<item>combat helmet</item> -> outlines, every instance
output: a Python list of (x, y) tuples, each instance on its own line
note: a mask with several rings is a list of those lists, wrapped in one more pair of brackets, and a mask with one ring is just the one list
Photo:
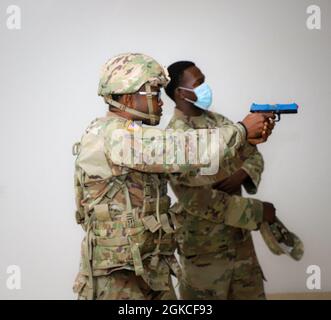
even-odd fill
[[(152, 95), (151, 86), (158, 86), (165, 87), (170, 80), (167, 70), (154, 59), (144, 54), (136, 53), (126, 53), (115, 56), (106, 62), (102, 69), (99, 83), (98, 94), (99, 95), (104, 97), (105, 102), (124, 111), (149, 120), (153, 124), (160, 120), (159, 116), (153, 114)], [(112, 95), (131, 94), (137, 92), (145, 83), (149, 114), (132, 109), (112, 99)]]

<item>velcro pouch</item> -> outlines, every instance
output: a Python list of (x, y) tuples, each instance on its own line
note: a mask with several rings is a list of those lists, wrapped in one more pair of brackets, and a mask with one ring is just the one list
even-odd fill
[(161, 226), (161, 225), (156, 219), (153, 215), (149, 215), (142, 218), (142, 221), (146, 229), (151, 231), (153, 233), (157, 231)]
[(108, 204), (99, 204), (94, 206), (94, 210), (96, 218), (99, 221), (105, 221), (110, 220), (110, 218)]

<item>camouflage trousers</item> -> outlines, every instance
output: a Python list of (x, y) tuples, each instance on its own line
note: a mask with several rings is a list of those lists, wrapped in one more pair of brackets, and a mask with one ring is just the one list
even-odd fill
[(232, 300), (236, 299), (239, 300), (260, 300), (265, 299), (264, 285), (263, 284), (264, 277), (256, 256), (252, 239), (250, 234), (247, 239), (236, 244), (235, 248), (227, 250), (223, 252), (203, 255), (199, 255), (188, 257), (181, 255), (180, 260), (182, 266), (183, 276), (179, 284), (180, 298), (186, 300), (223, 300), (227, 299)]
[[(107, 275), (94, 277), (94, 295), (96, 300), (177, 300), (176, 295), (172, 284), (170, 274), (169, 277), (169, 284), (170, 290), (164, 291), (153, 291), (140, 276), (136, 276), (133, 271), (125, 270), (119, 270)], [(77, 277), (74, 284), (73, 291), (78, 294), (78, 300), (87, 300), (88, 292), (88, 277), (83, 275), (80, 273)]]

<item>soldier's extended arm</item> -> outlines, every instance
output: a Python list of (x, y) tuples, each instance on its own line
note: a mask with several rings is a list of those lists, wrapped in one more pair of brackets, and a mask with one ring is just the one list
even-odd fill
[[(204, 144), (194, 142), (194, 139), (188, 139), (184, 140), (184, 144), (176, 144), (173, 133), (155, 128), (151, 128), (141, 127), (134, 124), (126, 128), (110, 126), (106, 128), (105, 135), (105, 146), (106, 154), (110, 160), (116, 165), (123, 166), (136, 170), (145, 172), (166, 173), (184, 172), (203, 167), (207, 167), (211, 164), (205, 161), (208, 158), (213, 159), (217, 159), (217, 166), (225, 159), (233, 157), (246, 140), (245, 128), (240, 124), (235, 124), (224, 126), (217, 131), (218, 134), (216, 142), (219, 148), (210, 148), (210, 139)], [(187, 160), (194, 154), (200, 154), (193, 163)], [(178, 161), (178, 155), (183, 152), (184, 162)], [(202, 129), (198, 132), (208, 134), (212, 131), (208, 129)], [(171, 149), (175, 145), (177, 149)]]
[(245, 159), (241, 168), (248, 174), (250, 179), (247, 179), (243, 184), (246, 190), (250, 194), (255, 194), (261, 180), (261, 176), (264, 169), (264, 163), (262, 155), (258, 150), (256, 146), (251, 145), (246, 142), (242, 149), (242, 155)]
[(206, 186), (198, 187), (192, 187), (180, 185), (177, 189), (172, 176), (171, 179), (172, 181), (171, 186), (179, 200), (181, 201), (179, 202), (187, 212), (193, 215), (210, 221), (216, 223), (223, 223), (234, 227), (251, 230), (254, 230), (258, 228), (263, 219), (263, 203), (257, 199), (247, 198), (235, 195), (230, 195), (226, 193)]

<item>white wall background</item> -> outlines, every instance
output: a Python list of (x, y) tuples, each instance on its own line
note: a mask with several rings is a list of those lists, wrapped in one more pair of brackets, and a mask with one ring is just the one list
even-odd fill
[[(255, 238), (258, 255), (268, 280), (266, 286), (267, 292), (283, 292), (306, 291), (306, 268), (310, 265), (319, 265), (322, 273), (322, 291), (331, 291), (330, 227), (331, 223), (330, 164), (331, 72), (331, 2), (327, 0), (269, 0), (139, 1), (91, 1), (1, 0), (0, 5), (0, 137), (1, 141), (0, 176), (0, 299), (74, 299), (71, 287), (78, 268), (79, 248), (83, 233), (74, 221), (73, 168), (72, 143), (79, 139), (83, 130), (92, 119), (103, 114), (106, 109), (101, 99), (96, 94), (100, 67), (110, 57), (119, 53), (131, 51), (149, 54), (165, 65), (181, 59), (191, 59), (202, 69), (214, 91), (214, 109), (237, 121), (243, 118), (252, 102), (267, 103), (296, 101), (301, 107), (298, 115), (285, 116), (268, 142), (260, 148), (265, 158), (266, 168), (257, 197), (274, 203), (278, 214), (304, 241), (306, 249), (305, 257), (299, 264), (284, 256), (278, 257), (271, 254), (257, 234)], [(322, 30), (309, 31), (306, 26), (306, 8), (312, 4), (320, 5), (322, 12)], [(22, 8), (22, 30), (8, 30), (6, 26), (6, 9), (13, 3)], [(8, 265), (19, 265), (22, 273), (22, 290), (8, 290), (6, 286)], [(167, 123), (173, 109), (172, 103), (165, 98), (163, 126)]]

